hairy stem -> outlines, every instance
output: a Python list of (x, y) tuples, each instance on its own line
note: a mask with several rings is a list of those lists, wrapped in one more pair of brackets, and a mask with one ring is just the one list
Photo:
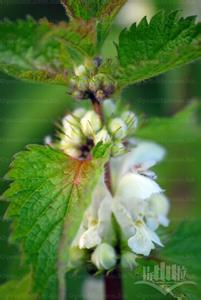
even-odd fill
[[(122, 284), (121, 275), (121, 271), (119, 265), (113, 270), (113, 271), (104, 275), (105, 293), (105, 300), (122, 300), (123, 298)], [(104, 180), (107, 187), (111, 194), (113, 194), (112, 185), (111, 170), (110, 165), (110, 161), (109, 161), (105, 164), (104, 169)], [(103, 112), (102, 107), (99, 101), (98, 101), (93, 97), (91, 97), (91, 99), (94, 111), (99, 115), (101, 119), (103, 124), (104, 124), (104, 116)], [(118, 253), (119, 255), (119, 250)]]

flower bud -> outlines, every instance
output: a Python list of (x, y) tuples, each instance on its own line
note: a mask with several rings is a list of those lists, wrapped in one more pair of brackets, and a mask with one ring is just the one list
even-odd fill
[(116, 254), (114, 248), (110, 245), (106, 243), (101, 243), (103, 244), (98, 245), (94, 251), (91, 258), (93, 263), (94, 263), (99, 270), (108, 270), (115, 266), (116, 262)]
[(79, 158), (81, 155), (81, 151), (75, 147), (75, 145), (70, 144), (67, 140), (67, 143), (65, 140), (61, 140), (60, 144), (61, 148), (65, 154), (66, 154), (74, 158)]
[(94, 140), (95, 144), (96, 144), (100, 142), (105, 143), (109, 143), (111, 140), (110, 136), (108, 132), (105, 128), (101, 129), (95, 136), (95, 142)]
[(106, 117), (110, 117), (116, 110), (116, 106), (112, 100), (111, 99), (107, 99), (103, 102), (103, 106), (104, 114)]
[(98, 74), (92, 77), (89, 82), (89, 88), (92, 92), (96, 93), (97, 91), (101, 89), (104, 79), (105, 75), (101, 73), (99, 74)]
[(121, 259), (121, 264), (122, 268), (127, 269), (125, 270), (129, 270), (131, 271), (137, 266), (136, 259), (138, 256), (133, 253), (129, 251), (126, 251), (122, 254)]
[(66, 115), (68, 116), (64, 117), (62, 121), (63, 125), (64, 136), (62, 138), (64, 141), (64, 143), (77, 145), (81, 144), (83, 136), (82, 137), (82, 133), (80, 129), (80, 124), (78, 120), (72, 115)]
[(80, 247), (70, 247), (69, 252), (69, 258), (68, 265), (68, 269), (74, 269), (78, 268), (82, 266), (85, 260), (86, 256), (86, 251), (83, 249), (78, 248)]
[(82, 108), (77, 108), (79, 109), (74, 110), (73, 115), (74, 116), (79, 119), (80, 119), (85, 115), (86, 111), (86, 110)]
[(72, 97), (73, 97), (78, 100), (81, 100), (86, 98), (85, 95), (86, 94), (82, 91), (76, 90), (72, 92)]
[(122, 114), (122, 118), (126, 125), (127, 125), (128, 129), (135, 129), (137, 127), (138, 121), (137, 117), (136, 116), (133, 112), (129, 111), (127, 111)]
[(114, 158), (115, 157), (125, 154), (127, 150), (126, 149), (123, 143), (117, 143), (113, 145), (111, 150), (111, 154)]
[(80, 66), (75, 67), (74, 71), (76, 76), (80, 77), (81, 76), (85, 74), (86, 73), (86, 69), (84, 65), (80, 65)]
[(81, 122), (81, 128), (84, 134), (88, 137), (93, 136), (101, 127), (101, 121), (98, 115), (93, 111), (89, 111), (82, 117)]
[(109, 124), (109, 130), (110, 132), (115, 138), (120, 139), (124, 138), (126, 135), (127, 131), (127, 127), (124, 121), (120, 118), (115, 118), (111, 120)]
[(85, 92), (87, 89), (88, 91), (88, 78), (85, 76), (86, 77), (82, 76), (78, 81), (77, 86), (78, 90)]

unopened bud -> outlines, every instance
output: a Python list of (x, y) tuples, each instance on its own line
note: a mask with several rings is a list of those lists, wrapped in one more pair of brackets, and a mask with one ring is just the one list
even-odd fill
[(108, 132), (105, 128), (101, 129), (95, 136), (95, 142), (94, 140), (95, 144), (96, 144), (100, 142), (105, 143), (109, 143), (111, 140), (110, 136)]
[(123, 253), (121, 257), (121, 264), (122, 268), (127, 269), (125, 270), (129, 270), (131, 271), (137, 266), (136, 259), (138, 256), (133, 253), (129, 251), (127, 251)]
[(84, 92), (79, 90), (76, 90), (72, 92), (72, 97), (73, 97), (78, 100), (86, 99), (85, 98), (85, 93)]
[(87, 89), (88, 91), (88, 78), (85, 76), (86, 77), (82, 76), (78, 81), (77, 86), (78, 90), (85, 92)]
[(79, 119), (80, 119), (85, 115), (86, 111), (86, 110), (82, 108), (80, 108), (76, 109), (73, 113), (73, 117), (74, 116)]
[(111, 99), (107, 99), (103, 102), (103, 105), (104, 115), (107, 117), (113, 116), (112, 115), (116, 110), (116, 106), (112, 100)]
[(109, 130), (110, 132), (115, 138), (120, 139), (124, 138), (126, 136), (127, 132), (127, 127), (124, 121), (120, 118), (115, 118), (111, 120), (109, 124)]
[(110, 245), (106, 243), (101, 243), (103, 244), (98, 245), (94, 251), (91, 258), (93, 263), (94, 263), (99, 270), (108, 270), (114, 267), (116, 263), (116, 254), (114, 248)]
[(134, 113), (130, 111), (127, 111), (122, 114), (122, 118), (126, 124), (129, 130), (130, 129), (135, 129), (137, 127), (138, 121), (137, 117)]
[(88, 137), (93, 136), (99, 129), (100, 131), (101, 125), (101, 121), (98, 115), (93, 111), (89, 111), (82, 117), (81, 122), (81, 128), (84, 134)]
[(80, 65), (80, 66), (75, 67), (74, 71), (76, 76), (80, 76), (79, 77), (85, 74), (86, 73), (86, 69), (84, 65)]
[(71, 144), (67, 141), (63, 140), (61, 140), (60, 145), (60, 146), (64, 153), (74, 158), (78, 158), (81, 156), (81, 152), (78, 148), (77, 149), (75, 145)]
[(111, 150), (111, 154), (114, 158), (115, 157), (125, 154), (127, 150), (126, 149), (123, 143), (117, 143), (113, 145)]
[(69, 258), (68, 265), (68, 269), (74, 269), (78, 268), (82, 266), (85, 260), (86, 256), (86, 251), (83, 249), (78, 248), (80, 247), (70, 247), (69, 252)]

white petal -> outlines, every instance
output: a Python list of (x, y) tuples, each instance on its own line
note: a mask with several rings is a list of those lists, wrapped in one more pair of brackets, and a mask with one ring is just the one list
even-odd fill
[(154, 181), (142, 175), (137, 174), (133, 173), (131, 173), (122, 177), (117, 188), (116, 195), (120, 198), (131, 198), (144, 199), (149, 198), (152, 194), (161, 192), (162, 191), (158, 184)]
[(136, 165), (149, 164), (150, 161), (152, 165), (162, 160), (165, 154), (165, 149), (160, 146), (154, 143), (150, 142), (139, 142), (138, 146), (134, 148), (134, 149), (124, 156), (124, 160), (120, 173), (124, 174), (129, 171), (132, 166)]
[(135, 235), (131, 237), (128, 241), (128, 245), (132, 250), (134, 252), (137, 254), (141, 254), (145, 256), (147, 256), (150, 254), (151, 250), (155, 248), (154, 245), (150, 239), (145, 236), (143, 236), (139, 230), (137, 230)]
[(161, 242), (159, 237), (155, 232), (150, 230), (151, 229), (146, 229), (149, 231), (149, 235), (150, 235), (152, 241), (158, 245), (162, 247), (163, 247), (163, 244)]
[(80, 237), (79, 245), (81, 249), (85, 248), (89, 249), (94, 247), (101, 243), (101, 239), (99, 235), (97, 230), (97, 226), (92, 226), (82, 234), (81, 239)]
[(128, 238), (132, 236), (135, 232), (134, 222), (133, 221), (131, 216), (127, 210), (126, 210), (124, 206), (119, 203), (119, 202), (120, 201), (114, 200), (113, 204), (112, 209), (117, 221), (121, 228), (126, 238)]

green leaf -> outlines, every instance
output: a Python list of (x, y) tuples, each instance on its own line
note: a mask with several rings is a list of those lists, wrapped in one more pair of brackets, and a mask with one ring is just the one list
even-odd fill
[(18, 299), (27, 300), (36, 300), (36, 296), (31, 292), (31, 277), (32, 276), (28, 275), (27, 276), (20, 280), (11, 280), (1, 285), (0, 286), (0, 299), (12, 300), (18, 298)]
[(186, 275), (188, 280), (195, 282), (195, 285), (191, 286), (183, 286), (180, 290), (187, 298), (184, 299), (195, 299), (198, 292), (201, 292), (200, 282), (201, 278), (201, 273), (200, 266), (199, 262), (201, 261), (201, 234), (200, 236), (201, 228), (201, 223), (198, 219), (193, 221), (186, 221), (181, 224), (176, 231), (172, 236), (168, 244), (164, 248), (161, 252), (160, 255), (163, 260), (167, 260), (170, 263), (175, 263), (186, 268)]
[(66, 84), (68, 81), (67, 73), (68, 69), (73, 67), (75, 62), (79, 61), (83, 61), (83, 57), (89, 56), (94, 54), (96, 41), (96, 33), (94, 27), (94, 22), (88, 22), (86, 25), (82, 20), (78, 20), (68, 23), (61, 22), (57, 26), (45, 20), (41, 20), (37, 22), (30, 17), (25, 20), (19, 20), (15, 22), (5, 21), (0, 22), (0, 70), (8, 74), (22, 79), (61, 84)]
[(119, 37), (119, 42), (117, 46), (118, 57), (120, 65), (120, 68), (117, 77), (121, 86), (123, 86), (144, 80), (158, 75), (172, 69), (193, 61), (201, 57), (201, 23), (195, 24), (195, 17), (191, 16), (186, 18), (178, 18), (178, 11), (168, 14), (163, 12), (157, 13), (151, 20), (149, 24), (145, 16), (138, 25), (135, 22), (128, 30), (124, 28)]
[(34, 285), (36, 290), (42, 297), (42, 299), (57, 299), (59, 290), (60, 297), (65, 291), (65, 285), (64, 276), (68, 259), (68, 247), (74, 236), (81, 220), (84, 210), (88, 204), (93, 190), (103, 169), (103, 166), (108, 157), (82, 161), (70, 158), (60, 151), (51, 148), (47, 146), (32, 145), (25, 151), (19, 153), (15, 158), (7, 175), (8, 179), (14, 181), (4, 195), (4, 197), (11, 201), (5, 217), (14, 219), (13, 234), (13, 240), (21, 241), (29, 262), (32, 264), (34, 273)]
[(113, 21), (115, 17), (119, 11), (126, 1), (127, 0), (112, 0), (114, 1), (108, 0), (90, 0), (86, 1), (82, 0), (61, 0), (61, 2), (65, 8), (68, 16), (73, 19), (81, 19), (87, 22), (91, 20), (95, 20), (95, 26), (97, 34), (97, 50), (99, 51), (102, 45), (106, 38)]
[(122, 6), (126, 1), (124, 0), (113, 0), (115, 1), (107, 0), (87, 0), (89, 1), (81, 0), (61, 0), (61, 2), (65, 8), (69, 17), (74, 18), (80, 18), (86, 21), (95, 18), (99, 19), (105, 16), (108, 16), (110, 12), (112, 14)]

